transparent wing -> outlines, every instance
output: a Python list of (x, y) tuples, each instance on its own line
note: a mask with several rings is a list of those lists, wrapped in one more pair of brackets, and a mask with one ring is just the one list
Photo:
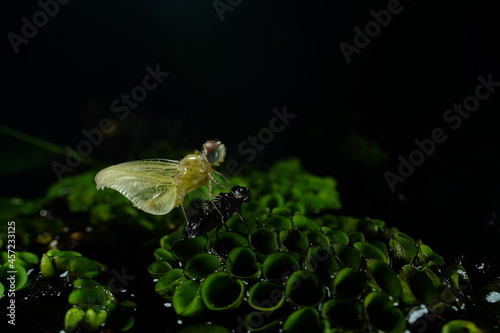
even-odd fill
[(102, 170), (96, 175), (95, 179), (98, 190), (107, 187), (116, 190), (127, 198), (137, 207), (148, 213), (156, 215), (161, 215), (166, 214), (174, 208), (177, 200), (177, 188), (173, 183), (172, 178), (178, 171), (178, 161), (162, 159), (150, 159), (144, 160), (132, 161), (114, 165)]

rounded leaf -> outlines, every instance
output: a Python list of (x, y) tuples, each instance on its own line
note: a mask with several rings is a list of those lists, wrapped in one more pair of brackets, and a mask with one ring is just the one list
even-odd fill
[(346, 266), (350, 267), (354, 269), (359, 270), (359, 269), (361, 265), (361, 256), (359, 252), (355, 249), (349, 246), (343, 245), (334, 245), (333, 248), (335, 253), (342, 263)]
[(331, 236), (332, 243), (336, 244), (340, 244), (347, 245), (349, 242), (349, 236), (345, 233), (341, 231), (335, 231), (331, 234), (330, 238)]
[(371, 325), (381, 331), (391, 333), (400, 333), (405, 331), (406, 325), (405, 317), (400, 310), (393, 305), (393, 301), (386, 294), (378, 292), (372, 292), (366, 296), (363, 303), (367, 317)]
[(205, 235), (202, 235), (194, 238), (188, 238), (186, 237), (183, 239), (173, 241), (171, 245), (171, 252), (174, 257), (181, 260), (183, 259), (187, 259), (197, 254), (203, 250), (209, 238)]
[(185, 275), (191, 278), (197, 279), (202, 278), (214, 272), (221, 267), (221, 263), (218, 257), (215, 255), (207, 253), (202, 253), (196, 255), (187, 262), (185, 266), (184, 271)]
[(396, 298), (400, 296), (402, 289), (400, 280), (398, 276), (391, 267), (387, 264), (376, 259), (371, 259), (367, 261), (367, 278), (370, 284), (380, 291), (384, 291), (389, 295)]
[(320, 230), (320, 225), (302, 215), (297, 214), (295, 215), (294, 215), (292, 219), (293, 223), (293, 227), (300, 230)]
[(259, 228), (252, 230), (249, 236), (250, 243), (255, 250), (261, 253), (266, 254), (270, 254), (278, 251), (278, 242), (277, 240), (278, 236), (276, 232), (272, 229), (263, 227), (264, 228)]
[(334, 255), (329, 251), (322, 247), (319, 246), (309, 247), (305, 260), (306, 258), (305, 263), (308, 268), (313, 271), (321, 278), (325, 280), (330, 280), (330, 276), (331, 276), (340, 269), (339, 264)]
[(283, 285), (276, 283), (260, 281), (258, 282), (250, 289), (249, 294), (248, 304), (253, 308), (260, 311), (275, 311), (279, 308), (284, 304), (283, 291)]
[[(261, 311), (252, 311), (246, 315), (244, 325), (245, 323), (245, 328), (252, 332), (278, 332), (281, 330), (283, 321), (283, 314), (279, 311), (269, 311), (265, 312)], [(237, 331), (240, 331), (240, 327), (239, 325)]]
[(88, 308), (85, 314), (85, 322), (89, 327), (92, 330), (98, 330), (105, 322), (107, 318), (107, 311), (103, 310), (96, 312), (92, 308)]
[(420, 251), (420, 255), (423, 262), (429, 262), (431, 261), (440, 266), (443, 266), (445, 263), (443, 257), (434, 252), (428, 245), (422, 244), (419, 247)]
[(158, 260), (154, 262), (153, 262), (147, 269), (152, 278), (158, 278), (160, 277), (167, 272), (172, 269), (172, 266), (167, 262), (163, 260)]
[(79, 323), (83, 322), (85, 316), (85, 312), (81, 309), (77, 308), (71, 308), (66, 312), (64, 326), (65, 330), (69, 332), (76, 331), (77, 328)]
[(53, 263), (51, 257), (44, 253), (42, 256), (40, 263), (40, 267), (41, 273), (43, 277), (49, 279), (53, 278), (57, 275), (56, 268)]
[(247, 247), (236, 247), (230, 252), (226, 261), (226, 269), (232, 276), (237, 277), (244, 279), (256, 278), (260, 276), (261, 272), (261, 266), (256, 257), (254, 251)]
[(234, 214), (225, 224), (226, 227), (229, 231), (243, 234), (247, 234), (253, 229), (256, 227), (256, 222), (251, 219), (245, 218), (240, 214)]
[(201, 294), (203, 302), (208, 309), (218, 311), (234, 309), (240, 305), (245, 295), (245, 285), (241, 279), (233, 279), (227, 272), (218, 272), (210, 275), (201, 283)]
[(319, 313), (316, 309), (309, 307), (304, 307), (304, 308), (294, 311), (286, 320), (283, 325), (284, 332), (296, 333), (311, 332), (323, 332), (323, 327)]
[(464, 320), (454, 320), (449, 322), (444, 325), (441, 331), (441, 333), (482, 333), (483, 331), (479, 328), (472, 322)]
[(365, 257), (370, 258), (377, 259), (385, 263), (389, 264), (390, 262), (389, 258), (384, 254), (385, 253), (375, 246), (371, 244), (363, 242), (357, 242), (352, 245), (356, 248), (356, 249), (365, 255)]
[(355, 243), (359, 242), (363, 242), (365, 241), (365, 237), (363, 233), (358, 231), (353, 231), (348, 234), (348, 235), (350, 242), (354, 244)]
[(286, 298), (296, 305), (301, 306), (314, 306), (320, 303), (324, 298), (326, 291), (323, 284), (313, 272), (302, 270), (293, 273), (288, 279), (285, 286), (285, 294)]
[(263, 274), (266, 279), (271, 280), (282, 280), (286, 278), (300, 267), (298, 261), (294, 256), (289, 253), (285, 252), (277, 252), (268, 256), (265, 260), (263, 264)]
[(89, 259), (85, 257), (76, 257), (70, 262), (69, 269), (70, 272), (73, 276), (83, 278), (94, 278), (98, 276), (101, 272), (101, 268), (97, 262)]
[(285, 250), (303, 255), (305, 254), (309, 245), (309, 241), (304, 233), (296, 229), (288, 229), (286, 230), (282, 230), (279, 234), (279, 239), (282, 246), (284, 250)]
[(313, 246), (319, 246), (325, 249), (329, 249), (330, 247), (330, 241), (327, 235), (317, 230), (305, 230), (304, 233), (308, 239), (310, 245)]
[(273, 215), (265, 221), (265, 225), (273, 228), (279, 230), (292, 228), (292, 222), (290, 219), (283, 216), (277, 215)]
[(358, 271), (351, 268), (345, 268), (338, 272), (338, 273), (333, 280), (333, 289), (336, 294), (347, 297), (352, 297), (354, 298), (358, 296), (362, 293), (366, 286), (366, 280), (363, 274)]
[(399, 276), (401, 280), (402, 288), (402, 300), (406, 303), (412, 305), (418, 305), (421, 303), (428, 305), (437, 298), (437, 291), (431, 280), (429, 278), (425, 273), (410, 265), (406, 265), (401, 270)]
[(180, 284), (188, 279), (184, 276), (183, 269), (177, 268), (169, 271), (158, 279), (155, 287), (155, 291), (168, 300), (172, 300), (175, 290)]
[(185, 317), (195, 317), (200, 315), (205, 309), (205, 308), (200, 296), (200, 291), (199, 284), (192, 280), (188, 280), (183, 283), (175, 290), (172, 301), (175, 312), (179, 315)]
[(86, 278), (79, 278), (74, 281), (73, 284), (74, 287), (99, 287), (100, 285), (98, 282), (92, 279)]
[(399, 232), (395, 232), (392, 237), (389, 241), (389, 245), (393, 257), (406, 263), (410, 263), (417, 254), (417, 248), (414, 240), (410, 237), (404, 234)]
[(170, 251), (167, 250), (163, 248), (159, 248), (154, 251), (154, 255), (156, 260), (163, 260), (168, 262), (169, 261), (175, 261), (175, 259)]
[(39, 263), (39, 259), (37, 255), (33, 253), (24, 251), (20, 252), (16, 252), (16, 262), (20, 264), (27, 269), (33, 268), (35, 266)]
[(210, 247), (214, 249), (217, 253), (228, 254), (233, 248), (238, 247), (248, 247), (249, 243), (247, 238), (237, 233), (233, 232), (220, 232), (212, 236), (210, 240), (211, 244), (206, 244)]
[(327, 301), (323, 304), (322, 311), (322, 316), (326, 318), (331, 322), (340, 327), (348, 330), (361, 331), (366, 327), (362, 318), (362, 306), (359, 301), (355, 300), (337, 299), (332, 299)]
[(51, 252), (50, 249), (47, 253), (48, 256), (51, 257), (54, 264), (58, 273), (62, 273), (68, 270), (69, 270), (69, 265), (72, 260), (77, 257), (82, 257), (80, 253), (73, 251), (60, 251), (54, 250), (54, 252)]
[(103, 288), (95, 288), (92, 287), (88, 288), (81, 288), (75, 289), (69, 294), (68, 301), (70, 304), (82, 306), (83, 305), (91, 306), (98, 305), (105, 305), (108, 296), (106, 292)]
[[(288, 218), (292, 218), (293, 214), (292, 210), (288, 208), (284, 207), (277, 207), (273, 209), (272, 208), (271, 214), (274, 215), (272, 216), (277, 215)], [(289, 226), (288, 228), (290, 228)]]

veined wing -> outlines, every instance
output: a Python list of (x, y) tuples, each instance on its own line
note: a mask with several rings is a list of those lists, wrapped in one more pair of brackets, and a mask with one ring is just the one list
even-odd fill
[(172, 177), (178, 172), (178, 161), (163, 159), (149, 159), (145, 160), (132, 161), (114, 165), (102, 170), (96, 175), (95, 179), (98, 190), (107, 187), (116, 190), (127, 198), (137, 207), (148, 213), (156, 215), (161, 215), (166, 214), (174, 208), (177, 200), (177, 187), (174, 185)]

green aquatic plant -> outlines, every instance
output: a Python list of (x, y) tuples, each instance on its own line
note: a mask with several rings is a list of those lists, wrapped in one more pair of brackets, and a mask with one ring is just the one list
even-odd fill
[(42, 257), (40, 264), (40, 272), (42, 277), (46, 279), (59, 279), (63, 278), (66, 285), (73, 288), (68, 297), (69, 308), (64, 318), (64, 329), (68, 332), (73, 332), (79, 328), (94, 332), (109, 322), (112, 324), (107, 327), (115, 327), (124, 332), (133, 326), (134, 321), (131, 315), (136, 305), (135, 303), (127, 300), (119, 302), (108, 285), (98, 282), (103, 277), (106, 267), (98, 262), (83, 256), (78, 252), (72, 251), (49, 250)]
[[(403, 332), (421, 325), (420, 317), (408, 323), (406, 317), (420, 307), (428, 308), (447, 307), (447, 312), (432, 323), (445, 329), (453, 328), (443, 326), (447, 321), (460, 316), (469, 299), (470, 283), (463, 267), (457, 265), (446, 267), (443, 259), (428, 246), (393, 228), (387, 228), (384, 222), (378, 220), (328, 216), (314, 222), (301, 215), (290, 215), (290, 209), (281, 207), (272, 209), (268, 218), (262, 221), (254, 220), (249, 209), (244, 209), (243, 217), (250, 225), (247, 231), (236, 232), (230, 228), (240, 217), (234, 216), (221, 231), (218, 237), (223, 246), (214, 250), (213, 241), (217, 238), (212, 234), (192, 239), (183, 238), (181, 229), (161, 239), (162, 247), (155, 251), (157, 261), (150, 266), (150, 274), (157, 279), (156, 291), (169, 302), (185, 324), (207, 320), (219, 325), (253, 331), (281, 328), (285, 331), (299, 332), (305, 327), (319, 331)], [(231, 314), (220, 322), (212, 321), (218, 312)], [(439, 299), (444, 294), (451, 298)]]
[[(25, 324), (28, 329), (99, 331), (105, 329), (118, 330), (133, 327), (142, 332), (153, 323), (158, 330), (170, 329), (181, 332), (275, 332), (414, 332), (423, 331), (448, 333), (485, 332), (499, 324), (500, 311), (496, 295), (500, 293), (498, 281), (475, 287), (463, 265), (448, 263), (427, 244), (377, 219), (342, 216), (337, 211), (342, 207), (334, 178), (314, 176), (304, 170), (297, 159), (276, 163), (269, 171), (245, 169), (245, 175), (231, 178), (232, 184), (250, 187), (253, 199), (241, 207), (240, 216), (236, 213), (217, 233), (213, 230), (194, 238), (188, 238), (183, 232), (184, 217), (176, 210), (164, 216), (153, 216), (135, 209), (126, 198), (113, 191), (95, 191), (94, 172), (68, 177), (50, 187), (45, 197), (32, 200), (9, 198), (0, 202), (0, 215), (7, 221), (16, 220), (16, 240), (19, 247), (31, 252), (19, 251), (15, 261), (20, 265), (26, 263), (27, 278), (19, 280), (19, 316), (27, 307), (37, 309), (26, 316), (34, 325)], [(129, 293), (119, 292), (113, 288), (109, 267), (125, 267), (133, 267), (137, 278), (126, 282), (141, 301), (131, 302)], [(0, 226), (0, 237), (6, 245), (6, 234)], [(481, 316), (471, 309), (481, 305)], [(207, 189), (201, 188), (198, 192), (207, 197)], [(43, 317), (56, 318), (47, 323)], [(3, 266), (7, 263), (2, 253)], [(148, 258), (152, 251), (154, 260)]]

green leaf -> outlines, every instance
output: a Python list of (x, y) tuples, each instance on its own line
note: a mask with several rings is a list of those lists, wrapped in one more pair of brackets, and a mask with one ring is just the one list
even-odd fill
[(377, 292), (372, 292), (365, 297), (364, 302), (364, 306), (367, 317), (371, 325), (381, 331), (389, 333), (400, 333), (404, 331), (406, 327), (405, 317), (399, 309), (394, 307), (393, 302), (390, 297), (385, 294)]
[(77, 328), (79, 323), (83, 322), (85, 316), (85, 312), (81, 309), (77, 308), (70, 308), (66, 313), (64, 326), (65, 330), (69, 332), (76, 331)]
[(72, 260), (69, 266), (69, 270), (72, 275), (76, 277), (85, 278), (94, 278), (100, 275), (101, 271), (101, 267), (98, 263), (85, 257), (77, 257)]
[(185, 275), (191, 278), (199, 279), (204, 277), (216, 271), (221, 265), (219, 258), (215, 255), (207, 253), (202, 253), (196, 255), (187, 262), (184, 271)]
[(326, 318), (336, 326), (349, 330), (358, 331), (362, 331), (366, 326), (362, 318), (362, 307), (361, 303), (357, 300), (336, 299), (332, 299), (327, 301), (323, 304), (322, 311), (322, 316)]
[(199, 284), (192, 280), (187, 280), (178, 286), (174, 294), (172, 303), (175, 311), (178, 315), (185, 317), (195, 317), (199, 315), (204, 312), (205, 308), (200, 296), (200, 288)]
[(352, 245), (356, 248), (356, 249), (362, 253), (368, 258), (378, 259), (379, 260), (388, 264), (390, 263), (390, 261), (388, 257), (379, 249), (373, 245), (372, 245), (368, 243), (361, 242), (357, 242)]
[(103, 326), (106, 321), (107, 317), (107, 313), (105, 310), (101, 310), (96, 313), (93, 308), (88, 308), (85, 314), (85, 323), (89, 326), (91, 330), (97, 330), (100, 328), (99, 327)]
[(104, 287), (96, 289), (92, 287), (88, 288), (81, 288), (73, 290), (70, 294), (68, 298), (68, 303), (75, 305), (87, 305), (91, 306), (96, 305), (105, 305), (107, 298), (108, 300), (107, 294), (105, 290), (103, 290)]
[(249, 238), (250, 242), (252, 246), (255, 250), (264, 254), (270, 254), (278, 251), (278, 242), (277, 240), (278, 236), (276, 232), (269, 228), (263, 227), (261, 228), (257, 228), (251, 231)]
[(158, 278), (160, 277), (167, 272), (172, 269), (172, 266), (167, 262), (163, 260), (158, 260), (154, 262), (147, 269), (150, 275), (154, 278)]
[(364, 276), (359, 272), (351, 268), (344, 268), (336, 275), (332, 282), (333, 289), (336, 294), (346, 297), (354, 298), (358, 296), (362, 293), (366, 286), (366, 281)]
[(284, 302), (283, 293), (283, 285), (276, 283), (261, 281), (259, 281), (250, 289), (249, 294), (248, 304), (253, 308), (260, 311), (275, 311), (283, 306)]
[(292, 254), (285, 252), (275, 252), (277, 253), (270, 254), (265, 260), (263, 264), (263, 274), (266, 279), (273, 280), (284, 280), (295, 271), (299, 270), (299, 264), (296, 258)]
[(245, 279), (250, 279), (259, 278), (261, 271), (261, 265), (257, 261), (256, 255), (250, 248), (246, 247), (235, 247), (229, 254), (226, 260), (226, 270), (234, 277)]
[(284, 332), (296, 333), (311, 332), (319, 332), (323, 331), (323, 326), (318, 312), (316, 309), (309, 307), (305, 307), (295, 311), (288, 317), (283, 325)]
[(245, 296), (245, 285), (241, 279), (233, 279), (228, 273), (222, 272), (210, 274), (202, 283), (201, 286), (201, 296), (204, 303), (208, 309), (217, 311), (234, 309), (240, 306)]
[(376, 259), (371, 259), (367, 261), (367, 279), (370, 284), (377, 290), (385, 292), (391, 296), (397, 298), (400, 296), (402, 289), (399, 277), (393, 269), (387, 264), (383, 262)]
[(172, 300), (175, 290), (178, 286), (188, 279), (184, 276), (183, 269), (177, 268), (169, 271), (158, 279), (155, 287), (155, 291), (168, 300)]
[(325, 296), (326, 290), (323, 284), (313, 272), (302, 270), (300, 270), (293, 273), (288, 279), (286, 283), (284, 292), (287, 299), (297, 306), (316, 306), (322, 301)]
[(454, 320), (449, 322), (444, 325), (441, 331), (441, 333), (484, 333), (482, 332), (484, 331), (479, 328), (472, 322), (464, 320)]

